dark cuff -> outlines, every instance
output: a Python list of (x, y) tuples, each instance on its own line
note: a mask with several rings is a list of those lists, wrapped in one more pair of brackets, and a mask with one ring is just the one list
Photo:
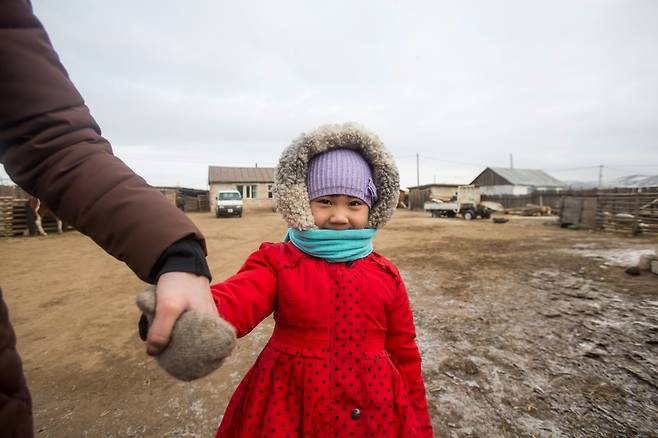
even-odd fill
[(153, 284), (157, 283), (159, 277), (165, 273), (172, 272), (185, 272), (207, 277), (211, 282), (212, 278), (205, 257), (203, 249), (200, 243), (192, 237), (187, 237), (174, 243), (162, 253), (155, 265), (151, 273), (150, 279)]

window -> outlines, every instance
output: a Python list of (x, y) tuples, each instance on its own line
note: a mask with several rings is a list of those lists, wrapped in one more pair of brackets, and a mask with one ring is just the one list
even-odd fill
[(218, 200), (240, 200), (241, 196), (237, 193), (233, 192), (220, 192), (217, 197)]
[(272, 189), (272, 185), (270, 185), (272, 184), (268, 185), (268, 199), (269, 199), (273, 198)]
[(257, 196), (257, 185), (236, 185), (236, 189), (241, 195), (243, 199), (255, 199)]

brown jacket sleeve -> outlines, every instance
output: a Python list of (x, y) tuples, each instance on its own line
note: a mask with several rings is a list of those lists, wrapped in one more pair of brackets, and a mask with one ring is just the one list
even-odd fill
[(61, 218), (91, 238), (110, 254), (123, 261), (143, 280), (148, 280), (154, 265), (163, 251), (175, 242), (187, 236), (193, 236), (205, 250), (205, 242), (202, 235), (189, 219), (113, 154), (109, 142), (101, 136), (100, 130), (59, 60), (42, 25), (33, 14), (26, 0), (0, 0), (0, 159), (9, 175), (18, 185), (39, 198)]

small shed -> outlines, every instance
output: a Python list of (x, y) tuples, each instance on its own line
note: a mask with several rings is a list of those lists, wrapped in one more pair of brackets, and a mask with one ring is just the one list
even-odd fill
[(526, 195), (536, 191), (559, 191), (566, 188), (565, 184), (542, 170), (534, 169), (518, 169), (491, 167), (487, 167), (469, 184), (481, 187), (479, 192), (483, 195)]
[(236, 190), (241, 193), (245, 207), (254, 208), (272, 208), (272, 189), (274, 178), (274, 168), (268, 167), (240, 167), (218, 166), (209, 166), (209, 176), (210, 198), (213, 212), (216, 204), (211, 201), (215, 200), (218, 192), (224, 190)]
[(186, 212), (206, 212), (210, 211), (209, 193), (208, 190), (203, 190), (180, 187), (158, 187), (158, 188), (164, 196), (178, 208)]
[(427, 184), (424, 185), (409, 187), (408, 203), (408, 207), (413, 210), (422, 210), (424, 207), (424, 203), (433, 199), (438, 199), (447, 202), (453, 200), (457, 195), (458, 187), (463, 184)]

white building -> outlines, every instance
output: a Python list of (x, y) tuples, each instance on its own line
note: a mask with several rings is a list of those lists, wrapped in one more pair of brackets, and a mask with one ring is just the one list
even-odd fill
[(479, 186), (481, 195), (525, 195), (537, 191), (559, 191), (566, 188), (565, 184), (541, 170), (535, 169), (516, 169), (492, 167), (488, 167), (483, 171), (470, 184)]
[(216, 198), (218, 191), (227, 190), (236, 190), (242, 194), (244, 204), (245, 208), (272, 208), (272, 188), (274, 176), (274, 168), (260, 167), (238, 167), (216, 166), (209, 166), (208, 175), (208, 180), (211, 204), (211, 209), (214, 213), (216, 206)]

